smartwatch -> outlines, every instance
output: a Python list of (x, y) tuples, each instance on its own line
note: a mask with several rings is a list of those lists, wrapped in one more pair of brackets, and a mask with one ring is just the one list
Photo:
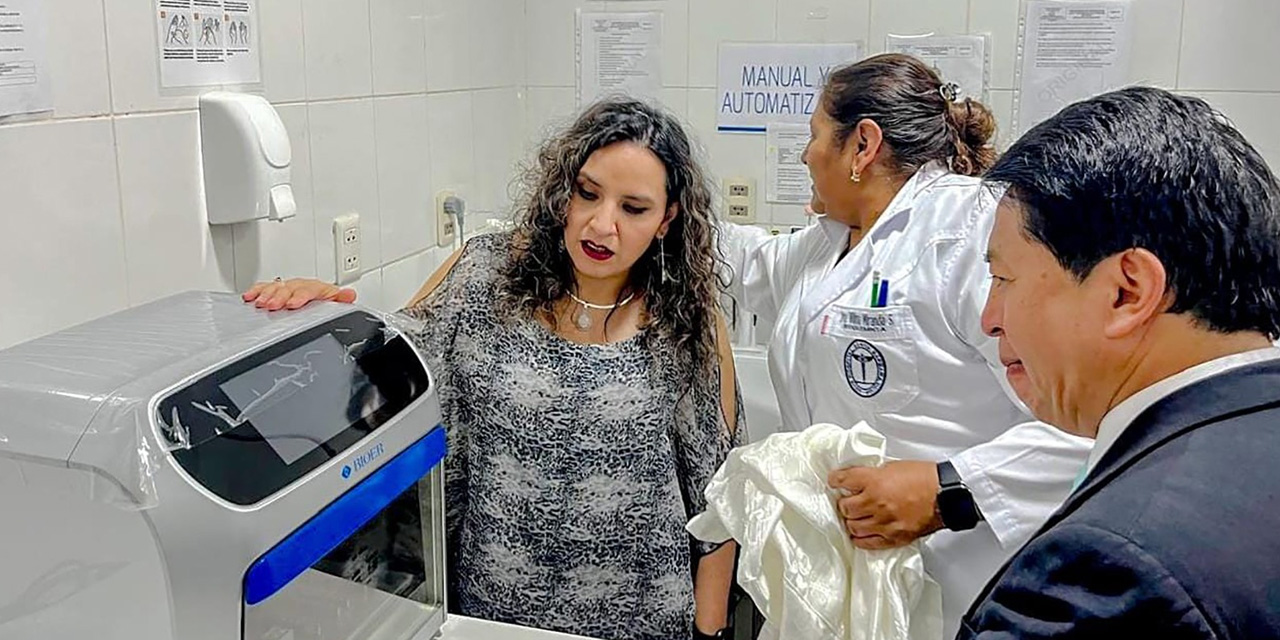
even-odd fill
[(982, 519), (982, 515), (977, 506), (969, 489), (963, 482), (953, 465), (948, 460), (937, 463), (937, 470), (940, 486), (936, 501), (939, 515), (945, 528), (954, 531), (965, 531), (973, 529)]

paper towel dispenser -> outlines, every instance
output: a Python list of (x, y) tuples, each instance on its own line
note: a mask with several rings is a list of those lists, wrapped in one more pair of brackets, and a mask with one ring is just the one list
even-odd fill
[(287, 131), (273, 106), (262, 96), (229, 92), (210, 92), (199, 97), (200, 131), (205, 194), (209, 224), (231, 224), (261, 219), (282, 221), (296, 214), (296, 205), (290, 182), (291, 164), (291, 147)]

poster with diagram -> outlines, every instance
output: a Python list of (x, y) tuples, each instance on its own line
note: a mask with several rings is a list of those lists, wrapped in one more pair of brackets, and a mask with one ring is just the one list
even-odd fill
[(260, 46), (257, 30), (257, 16), (253, 0), (156, 0), (158, 47), (161, 86), (165, 88), (190, 87), (233, 84), (256, 84), (261, 81), (260, 60)]

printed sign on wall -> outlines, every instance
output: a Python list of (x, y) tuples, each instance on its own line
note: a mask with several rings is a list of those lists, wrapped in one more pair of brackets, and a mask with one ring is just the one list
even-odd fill
[(770, 123), (806, 124), (814, 111), (826, 79), (833, 69), (858, 61), (862, 55), (861, 43), (845, 44), (720, 44), (717, 103), (718, 107), (717, 127), (721, 131), (731, 131), (764, 133)]

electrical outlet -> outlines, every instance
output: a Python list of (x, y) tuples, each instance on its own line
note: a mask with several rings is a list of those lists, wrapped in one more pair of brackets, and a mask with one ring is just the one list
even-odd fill
[(740, 177), (726, 179), (724, 183), (724, 196), (731, 198), (741, 198), (754, 199), (755, 186), (753, 179)]
[(333, 232), (335, 244), (335, 283), (341, 285), (349, 284), (359, 279), (362, 275), (360, 262), (361, 242), (359, 219), (359, 214), (351, 213), (334, 219)]
[(445, 212), (444, 200), (457, 194), (447, 190), (436, 193), (435, 211), (437, 228), (437, 243), (439, 247), (450, 247), (454, 244), (459, 233), (455, 218)]
[(726, 219), (738, 223), (750, 223), (756, 221), (755, 208), (755, 185), (754, 180), (747, 178), (731, 178), (724, 181), (724, 192), (726, 207)]

